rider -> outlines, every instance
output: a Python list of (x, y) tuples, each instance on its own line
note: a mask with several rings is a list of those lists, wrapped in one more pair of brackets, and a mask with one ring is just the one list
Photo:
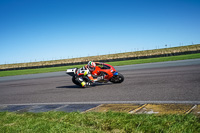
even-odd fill
[[(96, 69), (96, 65), (103, 65), (103, 63), (97, 62), (95, 62), (89, 61), (88, 64), (82, 67), (81, 70), (85, 70), (85, 72), (84, 76), (87, 76), (89, 78), (90, 82), (94, 83), (94, 82), (104, 79), (104, 76), (99, 76), (99, 73)], [(87, 83), (86, 85), (86, 82), (82, 81), (78, 81), (81, 82), (82, 87), (86, 87)]]

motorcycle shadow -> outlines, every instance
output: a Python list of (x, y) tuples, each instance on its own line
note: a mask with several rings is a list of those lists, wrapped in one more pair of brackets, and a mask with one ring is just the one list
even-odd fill
[(73, 89), (84, 89), (82, 87), (75, 85), (72, 85), (68, 86), (59, 86), (55, 88), (60, 88)]
[(114, 83), (107, 83), (105, 84), (101, 83), (98, 83), (91, 85), (85, 88), (83, 88), (77, 85), (63, 86), (59, 86), (55, 88), (60, 88), (73, 89), (84, 89), (94, 87), (101, 86), (110, 85)]

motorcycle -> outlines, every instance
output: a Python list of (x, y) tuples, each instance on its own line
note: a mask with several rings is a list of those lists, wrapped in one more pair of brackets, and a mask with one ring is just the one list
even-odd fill
[[(114, 67), (108, 64), (103, 63), (102, 65), (97, 65), (95, 69), (95, 72), (96, 70), (98, 76), (103, 76), (104, 78), (96, 82), (101, 83), (106, 83), (110, 81), (110, 82), (115, 83), (122, 83), (124, 80), (124, 76), (118, 72), (116, 70)], [(88, 70), (83, 70), (80, 68), (74, 68), (70, 69), (67, 69), (66, 74), (70, 75), (71, 77), (72, 75), (72, 82), (77, 85), (80, 86), (82, 86), (80, 82), (84, 81), (85, 82), (87, 86), (89, 86), (93, 84), (90, 80), (86, 75), (88, 72)]]

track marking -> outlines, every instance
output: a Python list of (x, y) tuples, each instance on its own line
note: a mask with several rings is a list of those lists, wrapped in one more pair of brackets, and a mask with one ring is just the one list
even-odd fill
[(185, 114), (187, 114), (191, 113), (192, 110), (198, 106), (196, 105), (195, 104), (192, 108), (185, 112)]
[(149, 104), (145, 104), (143, 105), (138, 108), (134, 110), (129, 112), (129, 114), (132, 114), (137, 112)]
[(101, 104), (93, 108), (87, 110), (81, 113), (86, 113), (96, 109), (104, 105), (105, 104)]
[(96, 101), (92, 102), (63, 102), (47, 103), (28, 103), (12, 104), (0, 104), (0, 105), (4, 106), (11, 105), (44, 105), (59, 104), (129, 104), (127, 103), (134, 104), (200, 104), (200, 101)]

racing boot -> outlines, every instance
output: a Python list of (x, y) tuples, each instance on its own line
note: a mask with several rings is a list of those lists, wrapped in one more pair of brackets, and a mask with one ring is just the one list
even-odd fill
[(84, 88), (86, 88), (87, 85), (85, 81), (83, 81), (82, 83), (81, 81), (81, 86)]

